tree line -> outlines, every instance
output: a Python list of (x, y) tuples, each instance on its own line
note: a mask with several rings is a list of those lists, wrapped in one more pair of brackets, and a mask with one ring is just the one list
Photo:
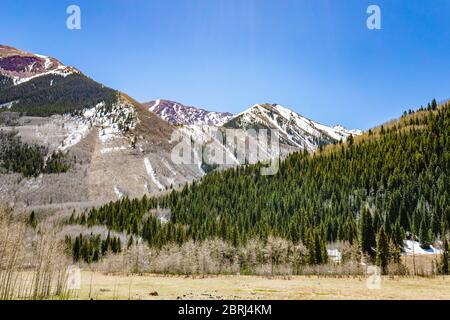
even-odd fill
[(99, 261), (101, 258), (109, 252), (115, 253), (116, 254), (122, 252), (122, 245), (120, 237), (114, 236), (112, 238), (109, 232), (106, 239), (101, 239), (101, 235), (95, 235), (91, 234), (87, 236), (83, 236), (83, 234), (80, 234), (73, 239), (69, 236), (65, 236), (65, 241), (66, 247), (71, 254), (74, 262), (84, 261), (85, 262), (90, 263)]
[(70, 168), (70, 164), (67, 160), (65, 155), (60, 151), (53, 151), (46, 160), (46, 156), (48, 152), (45, 147), (34, 144), (29, 144), (22, 141), (17, 131), (6, 131), (0, 130), (0, 170), (2, 169), (6, 172), (14, 172), (23, 174), (26, 177), (36, 177), (42, 173), (46, 174), (67, 172)]

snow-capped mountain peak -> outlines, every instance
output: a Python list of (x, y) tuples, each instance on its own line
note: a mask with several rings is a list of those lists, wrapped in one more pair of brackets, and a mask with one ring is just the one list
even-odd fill
[(158, 100), (149, 102), (144, 104), (150, 111), (155, 113), (165, 120), (174, 125), (202, 125), (221, 126), (233, 117), (231, 113), (213, 112), (202, 109), (184, 105), (178, 102), (168, 100), (158, 99)]
[(359, 130), (348, 130), (340, 126), (330, 127), (326, 126), (302, 116), (295, 112), (278, 104), (257, 104), (234, 117), (230, 121), (225, 124), (225, 127), (242, 128), (246, 129), (250, 128), (261, 129), (277, 129), (282, 142), (297, 148), (310, 150), (312, 151), (316, 149), (321, 145), (330, 143), (345, 139), (350, 135), (357, 135), (361, 133)]

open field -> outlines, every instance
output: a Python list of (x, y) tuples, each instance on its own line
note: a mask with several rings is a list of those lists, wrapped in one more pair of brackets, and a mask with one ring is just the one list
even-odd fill
[[(383, 277), (380, 290), (369, 290), (366, 285), (366, 278), (362, 277), (340, 278), (332, 278), (299, 276), (287, 278), (275, 278), (271, 279), (253, 276), (222, 276), (201, 278), (164, 276), (158, 275), (130, 275), (104, 275), (99, 273), (83, 272), (81, 289), (75, 298), (84, 299), (199, 299), (289, 299), (300, 300), (325, 299), (450, 299), (450, 277), (421, 278), (417, 277), (399, 277), (393, 278)], [(158, 295), (152, 295), (156, 291)]]

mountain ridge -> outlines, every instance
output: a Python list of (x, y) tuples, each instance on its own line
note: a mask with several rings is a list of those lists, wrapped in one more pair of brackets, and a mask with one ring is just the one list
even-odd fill
[(358, 135), (362, 133), (360, 130), (348, 130), (340, 126), (329, 127), (307, 118), (289, 109), (277, 104), (269, 104), (257, 104), (242, 112), (231, 119), (223, 126), (229, 128), (252, 129), (277, 129), (282, 140), (289, 145), (303, 149), (314, 150), (322, 145), (336, 142), (347, 139), (351, 135)]
[(204, 109), (185, 105), (179, 102), (163, 99), (155, 100), (142, 104), (150, 109), (149, 110), (157, 114), (162, 118), (172, 124), (177, 125), (204, 125), (221, 126), (232, 117), (232, 113), (222, 112), (218, 112), (208, 111)]

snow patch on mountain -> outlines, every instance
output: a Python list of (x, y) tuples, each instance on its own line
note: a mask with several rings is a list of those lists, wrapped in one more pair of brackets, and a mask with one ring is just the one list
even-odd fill
[(66, 120), (65, 122), (68, 129), (69, 134), (64, 140), (62, 144), (58, 149), (61, 151), (65, 151), (78, 144), (87, 134), (91, 125), (83, 119), (79, 117), (74, 118), (69, 116), (65, 116)]
[(58, 66), (55, 70), (51, 70), (46, 72), (44, 72), (28, 77), (12, 76), (12, 78), (13, 82), (16, 86), (29, 81), (37, 78), (40, 77), (48, 75), (54, 75), (64, 77), (64, 78), (68, 76), (79, 72), (72, 68), (64, 66)]
[(159, 100), (156, 100), (154, 105), (153, 105), (148, 109), (153, 112), (155, 111), (153, 110), (157, 110), (156, 109), (161, 103), (161, 99), (157, 99)]
[(45, 70), (46, 70), (50, 69), (53, 65), (53, 62), (51, 60), (48, 56), (40, 55), (41, 54), (36, 54), (34, 55), (40, 58), (45, 60), (44, 65)]
[(165, 189), (164, 185), (157, 179), (155, 170), (154, 170), (152, 165), (149, 159), (147, 157), (145, 158), (144, 159), (144, 164), (147, 172), (153, 183), (158, 187), (160, 191), (164, 191)]
[(137, 114), (132, 105), (128, 103), (118, 101), (112, 105), (111, 109), (108, 108), (104, 102), (99, 103), (93, 108), (84, 110), (83, 115), (85, 118), (91, 125), (99, 127), (99, 137), (102, 142), (105, 142), (112, 139), (117, 135), (135, 128), (138, 122)]
[[(87, 135), (92, 127), (99, 127), (98, 135), (101, 142), (104, 143), (114, 138), (121, 133), (134, 129), (138, 121), (136, 112), (130, 104), (120, 101), (115, 102), (109, 110), (104, 102), (99, 103), (94, 107), (84, 109), (79, 116), (64, 115), (66, 125), (68, 128), (69, 134), (64, 140), (62, 144), (58, 149), (62, 151), (67, 150), (76, 145)], [(122, 148), (105, 148), (100, 151), (102, 153), (108, 153), (123, 150)]]
[(119, 190), (117, 186), (114, 186), (114, 192), (118, 198), (119, 200), (124, 197), (124, 194)]
[(104, 148), (100, 150), (101, 155), (102, 154), (106, 154), (115, 152), (122, 151), (128, 149), (124, 146), (120, 146), (122, 147), (114, 147)]
[(349, 130), (345, 128), (340, 125), (337, 125), (333, 127), (334, 130), (341, 133), (341, 135), (345, 135), (349, 136), (350, 135), (357, 136), (362, 134), (363, 133), (361, 130), (355, 129)]

